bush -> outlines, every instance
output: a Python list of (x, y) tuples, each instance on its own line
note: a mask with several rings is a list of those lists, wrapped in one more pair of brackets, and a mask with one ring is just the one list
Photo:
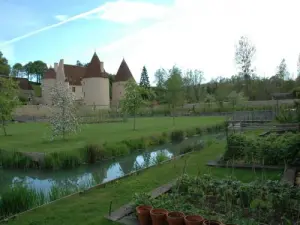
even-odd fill
[(297, 160), (297, 154), (300, 150), (300, 134), (298, 133), (294, 134), (294, 133), (287, 132), (282, 135), (272, 134), (262, 137), (248, 137), (243, 134), (233, 134), (228, 137), (227, 149), (223, 157), (223, 161), (242, 161), (248, 163), (259, 163), (269, 165), (278, 165), (291, 164)]
[(184, 140), (185, 138), (185, 132), (181, 130), (176, 130), (178, 131), (172, 131), (171, 133), (171, 137), (170, 137), (172, 142), (180, 142)]

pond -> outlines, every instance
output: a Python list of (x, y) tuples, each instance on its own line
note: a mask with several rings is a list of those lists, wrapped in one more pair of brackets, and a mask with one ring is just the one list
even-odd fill
[(216, 134), (212, 135), (207, 135), (199, 137), (193, 137), (185, 140), (178, 144), (168, 144), (150, 149), (144, 152), (140, 152), (124, 157), (113, 160), (99, 162), (94, 164), (84, 165), (74, 169), (55, 171), (45, 171), (29, 170), (25, 171), (15, 170), (0, 170), (0, 195), (9, 189), (13, 184), (20, 183), (26, 185), (32, 189), (43, 192), (47, 194), (50, 192), (53, 186), (69, 189), (85, 189), (95, 185), (109, 181), (123, 176), (138, 169), (145, 168), (156, 163), (157, 155), (162, 154), (166, 157), (170, 158), (174, 155), (178, 155), (181, 147), (185, 145), (200, 141), (204, 141), (204, 143), (210, 140), (224, 138), (224, 134)]

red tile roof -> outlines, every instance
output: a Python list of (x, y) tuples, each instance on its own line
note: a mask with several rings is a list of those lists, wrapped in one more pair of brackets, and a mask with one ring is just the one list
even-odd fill
[(106, 72), (101, 71), (101, 63), (96, 53), (94, 53), (94, 54), (89, 64), (88, 64), (84, 78), (100, 77), (104, 78), (108, 78), (108, 76)]
[(132, 78), (134, 79), (134, 77), (133, 77), (131, 72), (125, 60), (123, 59), (121, 63), (119, 68), (115, 77), (115, 82), (124, 81), (126, 81)]

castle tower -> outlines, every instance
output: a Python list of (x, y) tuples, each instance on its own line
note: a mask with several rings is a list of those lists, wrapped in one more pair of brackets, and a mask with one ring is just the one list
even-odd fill
[(94, 105), (98, 108), (106, 109), (110, 108), (109, 89), (109, 81), (108, 76), (104, 69), (103, 64), (99, 59), (96, 53), (94, 53), (94, 54), (87, 68), (86, 67), (86, 72), (82, 80), (82, 86), (84, 103), (87, 105), (93, 106)]
[(123, 97), (125, 92), (125, 85), (127, 81), (134, 78), (124, 58), (122, 61), (115, 77), (115, 79), (112, 85), (112, 105), (118, 107), (120, 101)]
[(55, 86), (56, 82), (56, 73), (54, 69), (53, 68), (49, 68), (45, 73), (43, 78), (42, 81), (42, 99), (44, 104), (50, 105), (52, 104), (51, 95), (51, 89)]

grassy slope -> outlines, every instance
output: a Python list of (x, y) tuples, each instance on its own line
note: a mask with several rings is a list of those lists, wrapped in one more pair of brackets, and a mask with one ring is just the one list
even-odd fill
[(104, 188), (96, 189), (88, 193), (81, 195), (77, 195), (59, 201), (46, 207), (43, 207), (28, 213), (25, 213), (7, 224), (16, 225), (59, 225), (90, 225), (94, 224), (109, 225), (114, 224), (103, 217), (108, 213), (110, 201), (112, 200), (113, 210), (131, 201), (133, 194), (137, 192), (148, 192), (161, 185), (166, 183), (179, 176), (182, 172), (186, 163), (186, 173), (193, 175), (207, 173), (211, 173), (216, 176), (221, 177), (233, 174), (240, 180), (247, 182), (253, 179), (257, 176), (261, 177), (263, 175), (269, 179), (278, 179), (280, 171), (271, 171), (262, 173), (258, 172), (255, 173), (249, 170), (238, 170), (215, 168), (206, 168), (205, 163), (209, 160), (214, 159), (223, 152), (225, 144), (224, 141), (218, 143), (214, 143), (209, 147), (200, 152), (196, 152), (186, 157), (167, 164), (164, 164), (148, 170), (139, 175), (130, 177), (113, 184), (109, 184)]
[(158, 118), (138, 118), (136, 122), (137, 131), (132, 131), (133, 124), (131, 119), (125, 123), (113, 123), (91, 124), (81, 125), (81, 132), (77, 135), (70, 136), (67, 141), (62, 141), (60, 140), (52, 142), (49, 141), (51, 134), (49, 128), (46, 123), (34, 123), (12, 124), (8, 126), (8, 132), (11, 136), (3, 137), (5, 136), (0, 136), (0, 149), (34, 152), (45, 152), (65, 150), (70, 150), (82, 147), (88, 143), (101, 143), (105, 141), (110, 142), (114, 142), (124, 140), (130, 138), (137, 138), (145, 136), (150, 136), (155, 134), (159, 134), (165, 131), (169, 131), (173, 129), (183, 129), (199, 126), (212, 125), (223, 121), (225, 117), (179, 117), (175, 119), (175, 128), (173, 126), (172, 118), (168, 117), (162, 117)]
[(37, 97), (41, 97), (41, 85), (33, 84), (32, 84), (33, 90), (34, 88), (35, 96)]

